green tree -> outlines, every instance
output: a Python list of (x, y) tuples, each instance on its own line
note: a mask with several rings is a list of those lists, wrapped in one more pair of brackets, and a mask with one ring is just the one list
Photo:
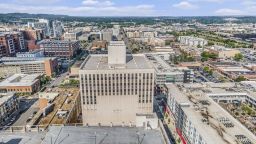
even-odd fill
[(239, 82), (244, 81), (247, 79), (243, 76), (238, 76), (235, 80), (235, 82)]
[(237, 53), (236, 55), (235, 53), (234, 59), (235, 61), (239, 61), (243, 59), (243, 55), (241, 53)]

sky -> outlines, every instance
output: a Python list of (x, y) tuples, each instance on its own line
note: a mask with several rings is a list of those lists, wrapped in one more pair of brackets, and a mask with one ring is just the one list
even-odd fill
[(0, 0), (0, 13), (6, 13), (19, 12), (23, 13), (44, 14), (61, 14), (73, 16), (216, 16), (249, 15), (256, 15), (256, 0)]

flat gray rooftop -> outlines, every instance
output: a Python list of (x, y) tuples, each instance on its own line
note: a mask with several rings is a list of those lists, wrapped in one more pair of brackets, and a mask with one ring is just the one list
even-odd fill
[(114, 69), (114, 67), (117, 68), (119, 67), (120, 68), (122, 67), (126, 69), (151, 69), (153, 68), (150, 64), (148, 60), (146, 59), (144, 55), (140, 54), (135, 54), (137, 55), (127, 55), (127, 61), (126, 65), (109, 65), (108, 62), (108, 55), (90, 55), (85, 61), (82, 65), (81, 68), (83, 70), (107, 70)]
[[(51, 144), (51, 138), (53, 142), (56, 141), (56, 143), (67, 144), (94, 144), (96, 138), (96, 143), (99, 144), (99, 143), (104, 144), (139, 144), (137, 143), (146, 144), (164, 144), (160, 131), (156, 130), (146, 130), (138, 128), (116, 127), (67, 127), (53, 126), (51, 127), (50, 127), (49, 131), (46, 135), (44, 140), (43, 140), (42, 144)], [(141, 142), (138, 142), (138, 138), (139, 140)]]
[(32, 132), (26, 133), (18, 132), (20, 133), (10, 133), (0, 132), (0, 143), (3, 142), (5, 144), (41, 144), (42, 140), (44, 137), (45, 133)]

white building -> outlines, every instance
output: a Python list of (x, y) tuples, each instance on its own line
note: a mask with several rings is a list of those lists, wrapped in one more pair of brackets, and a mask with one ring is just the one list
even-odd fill
[(43, 51), (37, 50), (33, 51), (27, 52), (22, 52), (16, 53), (16, 57), (22, 58), (26, 57), (27, 58), (33, 58), (44, 57)]
[(112, 39), (113, 35), (113, 31), (111, 30), (105, 30), (107, 31), (102, 31), (102, 36), (103, 40), (108, 41), (106, 42), (110, 42)]
[(202, 47), (208, 44), (208, 41), (204, 39), (195, 37), (187, 36), (181, 36), (177, 39), (179, 40), (181, 44), (190, 45), (188, 46), (193, 46), (197, 47), (195, 46), (200, 46)]
[[(170, 118), (175, 121), (169, 123), (174, 123), (176, 131), (178, 132), (180, 138), (186, 142), (184, 143), (197, 144), (225, 144), (229, 143), (231, 144), (236, 143), (251, 144), (256, 141), (256, 136), (251, 132), (217, 103), (212, 99), (203, 93), (209, 90), (207, 86), (205, 90), (202, 89), (201, 84), (176, 85), (172, 84), (167, 84), (166, 86), (169, 92), (168, 95), (168, 109)], [(215, 84), (218, 85), (220, 86), (222, 84)]]
[(55, 37), (61, 37), (63, 34), (63, 26), (62, 22), (56, 20), (52, 22), (52, 36)]
[(146, 54), (147, 59), (149, 60), (153, 67), (154, 67), (156, 76), (155, 79), (155, 83), (160, 86), (162, 86), (166, 83), (176, 83), (191, 82), (193, 79), (194, 74), (192, 70), (183, 68), (183, 69), (174, 66), (170, 66), (164, 59), (165, 56), (162, 54), (155, 54), (151, 53), (153, 54)]
[(72, 32), (65, 32), (64, 35), (64, 40), (69, 40), (73, 41), (78, 40), (79, 36), (83, 35), (82, 34), (82, 31), (74, 31)]
[(108, 55), (90, 55), (81, 66), (79, 71), (80, 83), (80, 87), (82, 102), (83, 124), (86, 125), (122, 126), (131, 126), (135, 125), (139, 126), (143, 123), (146, 126), (154, 126), (152, 119), (141, 122), (144, 118), (140, 117), (143, 115), (152, 115), (153, 111), (154, 76), (154, 70), (146, 59), (144, 55), (126, 55), (126, 47), (124, 46), (124, 42), (110, 42)]

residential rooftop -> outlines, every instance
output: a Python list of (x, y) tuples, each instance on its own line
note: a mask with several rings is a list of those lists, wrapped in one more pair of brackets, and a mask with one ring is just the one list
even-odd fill
[[(173, 84), (165, 84), (171, 92), (171, 97), (174, 97), (175, 101), (181, 105), (182, 109), (186, 115), (188, 120), (194, 125), (196, 129), (202, 136), (205, 141), (209, 144), (214, 144), (219, 143), (217, 144), (228, 143), (237, 143), (239, 135), (245, 135), (246, 139), (253, 143), (256, 142), (256, 136), (251, 132), (243, 125), (236, 119), (211, 98), (207, 95), (210, 93), (218, 92), (217, 90), (218, 89), (222, 92), (226, 89), (228, 93), (228, 87), (232, 86), (232, 83), (220, 84), (207, 83), (205, 84), (196, 84), (198, 85), (190, 84), (185, 84), (177, 86)], [(228, 122), (233, 124), (233, 127), (225, 127), (223, 123)], [(211, 84), (213, 84), (212, 87), (216, 87), (217, 89), (214, 88), (216, 91), (211, 91)], [(203, 121), (209, 118), (209, 124)], [(208, 116), (206, 119), (206, 113)]]

